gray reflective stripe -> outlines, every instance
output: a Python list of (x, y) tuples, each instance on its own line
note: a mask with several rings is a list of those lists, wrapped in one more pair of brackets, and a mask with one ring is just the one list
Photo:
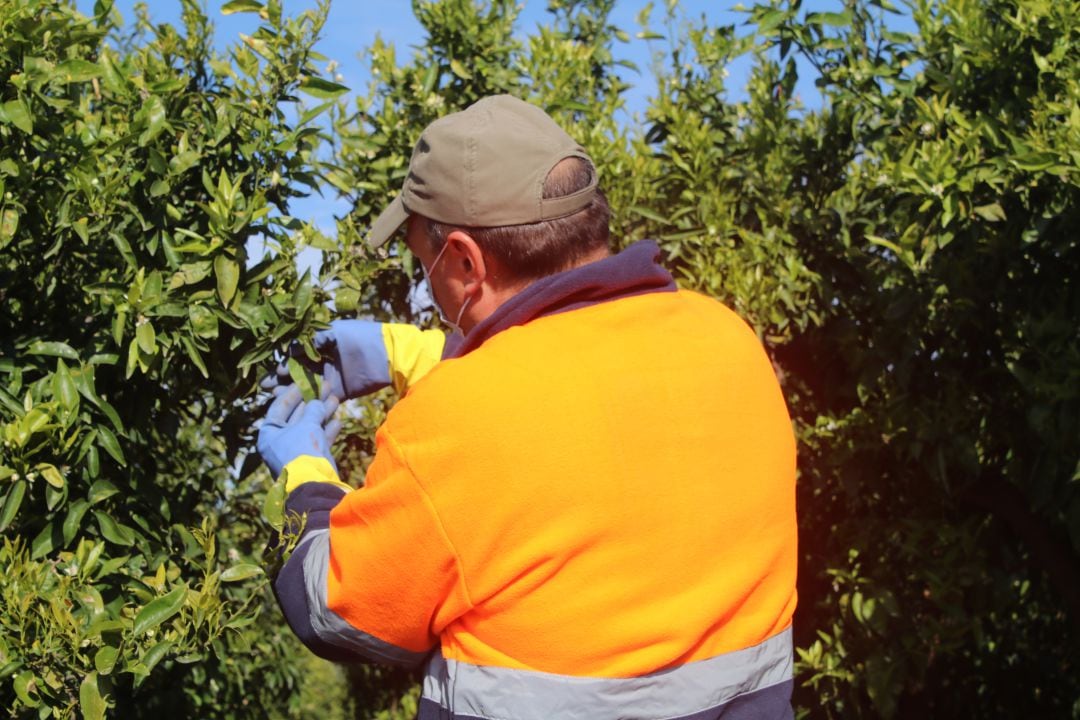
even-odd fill
[(303, 562), (303, 573), (311, 625), (317, 636), (326, 643), (349, 650), (369, 659), (397, 664), (416, 665), (427, 656), (427, 652), (416, 652), (391, 644), (355, 628), (327, 606), (327, 576), (329, 564), (329, 531), (325, 529), (309, 533), (303, 542), (311, 545)]
[(453, 713), (489, 720), (599, 720), (610, 718), (633, 720), (678, 718), (721, 706), (740, 696), (783, 683), (792, 678), (793, 658), (791, 628), (755, 646), (652, 674), (630, 678), (586, 678), (469, 664), (443, 658), (437, 653), (429, 662), (422, 695)]

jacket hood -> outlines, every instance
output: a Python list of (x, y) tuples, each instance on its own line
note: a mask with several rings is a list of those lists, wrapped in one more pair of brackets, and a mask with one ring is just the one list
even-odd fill
[(540, 317), (576, 309), (599, 303), (651, 292), (672, 292), (677, 289), (671, 274), (659, 264), (661, 252), (656, 243), (650, 240), (643, 240), (629, 246), (619, 253), (606, 258), (539, 279), (501, 305), (494, 313), (471, 329), (465, 336), (456, 333), (448, 337), (443, 355), (444, 359), (463, 356), (480, 346), (490, 337), (513, 326), (522, 325)]

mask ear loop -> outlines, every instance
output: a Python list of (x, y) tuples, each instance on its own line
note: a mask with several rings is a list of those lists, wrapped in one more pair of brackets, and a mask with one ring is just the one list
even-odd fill
[(461, 318), (462, 318), (466, 309), (473, 299), (471, 296), (467, 298), (460, 309), (455, 321), (451, 322), (435, 297), (430, 275), (441, 260), (447, 249), (449, 244), (445, 241), (443, 246), (432, 263), (430, 269), (424, 266), (421, 261), (421, 265), (432, 301), (442, 322), (450, 327), (453, 332), (463, 335), (465, 334), (460, 325)]
[(454, 331), (464, 336), (465, 334), (460, 325), (461, 320), (466, 309), (473, 298), (470, 295), (463, 304), (454, 323), (446, 323), (452, 327)]
[(422, 268), (426, 281), (430, 282), (430, 275), (434, 270), (445, 253), (448, 247), (448, 242), (444, 242), (444, 245), (437, 255), (430, 268), (425, 267), (421, 261)]

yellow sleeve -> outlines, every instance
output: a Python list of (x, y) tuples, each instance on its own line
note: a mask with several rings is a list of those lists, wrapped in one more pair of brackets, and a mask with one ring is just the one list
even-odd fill
[(283, 469), (282, 476), (285, 480), (285, 491), (287, 495), (302, 485), (311, 482), (327, 483), (341, 488), (347, 492), (351, 491), (353, 488), (340, 480), (337, 473), (331, 464), (324, 457), (302, 455), (287, 463)]
[(402, 394), (429, 371), (441, 358), (446, 338), (445, 334), (439, 330), (422, 330), (409, 324), (384, 323), (382, 329), (392, 383), (397, 393)]

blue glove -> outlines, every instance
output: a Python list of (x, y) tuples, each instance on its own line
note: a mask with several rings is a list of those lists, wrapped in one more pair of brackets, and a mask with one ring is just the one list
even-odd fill
[[(330, 395), (341, 401), (366, 395), (388, 386), (391, 382), (388, 358), (382, 324), (374, 321), (350, 319), (333, 321), (329, 329), (316, 332), (314, 336), (315, 349), (322, 355), (322, 361), (312, 362), (296, 343), (290, 349), (290, 353), (313, 371), (323, 375), (324, 387), (328, 387)], [(287, 385), (292, 382), (284, 362), (274, 373), (261, 384), (264, 389)]]
[(295, 385), (278, 387), (274, 391), (274, 399), (259, 430), (257, 448), (273, 477), (278, 478), (286, 465), (302, 455), (321, 457), (327, 459), (336, 471), (337, 466), (330, 452), (331, 445), (341, 428), (340, 422), (332, 418), (340, 402), (334, 397), (303, 402), (301, 392)]

